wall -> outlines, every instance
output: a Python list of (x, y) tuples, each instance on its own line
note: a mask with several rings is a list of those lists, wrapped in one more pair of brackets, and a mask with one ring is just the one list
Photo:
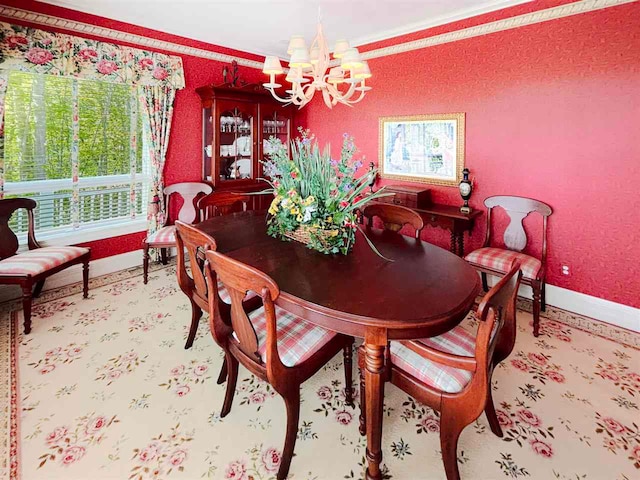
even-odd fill
[[(195, 88), (205, 85), (222, 83), (222, 70), (224, 63), (186, 55), (182, 55), (185, 74), (186, 88), (177, 92), (175, 101), (172, 128), (165, 166), (165, 181), (167, 185), (184, 181), (199, 181), (201, 177), (202, 122), (199, 96), (195, 92)], [(262, 60), (258, 56), (140, 27), (133, 25), (50, 5), (28, 0), (4, 0), (2, 4), (122, 31), (253, 60)], [(93, 248), (92, 256), (93, 260), (140, 249), (145, 233), (136, 233), (84, 244)], [(260, 70), (239, 66), (240, 78), (248, 82), (263, 81), (263, 75)], [(21, 23), (12, 19), (5, 19), (11, 23)], [(32, 25), (37, 28), (44, 29), (41, 25)], [(75, 32), (66, 32), (76, 36)], [(138, 48), (144, 48), (137, 45), (131, 45)], [(109, 43), (114, 41), (106, 39)], [(64, 31), (59, 29), (51, 30)]]
[[(640, 244), (640, 213), (636, 182), (639, 176), (640, 146), (637, 135), (640, 112), (640, 4), (634, 3), (419, 50), (370, 60), (372, 92), (354, 108), (338, 106), (330, 112), (318, 97), (300, 112), (299, 123), (312, 129), (323, 142), (330, 141), (337, 152), (343, 132), (350, 132), (367, 160), (378, 161), (378, 118), (382, 116), (456, 112), (466, 112), (466, 163), (476, 180), (471, 205), (481, 209), (484, 198), (501, 193), (532, 197), (550, 204), (554, 210), (549, 227), (548, 282), (556, 286), (640, 308), (640, 269), (635, 258)], [(462, 202), (456, 188), (430, 187), (436, 202), (456, 204)], [(481, 245), (485, 227), (484, 219), (480, 220), (467, 243), (467, 251)], [(427, 227), (422, 238), (448, 247), (447, 233)], [(453, 29), (449, 25), (406, 37), (414, 39)], [(532, 251), (540, 250), (538, 234), (530, 238)], [(561, 264), (570, 265), (570, 276), (561, 276)], [(524, 4), (518, 13), (532, 9), (532, 4)], [(390, 44), (386, 42), (361, 49), (366, 50)], [(533, 218), (528, 218), (525, 226), (534, 226)], [(534, 2), (547, 7), (555, 2)], [(479, 21), (459, 22), (462, 27)]]

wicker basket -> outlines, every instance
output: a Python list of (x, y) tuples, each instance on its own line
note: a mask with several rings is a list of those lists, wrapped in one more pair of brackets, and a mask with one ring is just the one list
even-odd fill
[(339, 230), (325, 230), (307, 225), (300, 225), (296, 230), (284, 233), (285, 236), (291, 239), (307, 245), (311, 244), (311, 238), (312, 232), (325, 247), (328, 246), (328, 242), (323, 241), (337, 235), (333, 233)]

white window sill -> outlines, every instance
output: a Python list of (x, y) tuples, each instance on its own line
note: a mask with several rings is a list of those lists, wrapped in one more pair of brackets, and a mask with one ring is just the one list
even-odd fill
[[(126, 222), (120, 222), (112, 224), (105, 224), (92, 227), (88, 226), (80, 230), (72, 231), (66, 229), (62, 231), (36, 233), (36, 240), (43, 246), (59, 246), (72, 245), (110, 238), (118, 236), (146, 231), (147, 227), (147, 223), (146, 219), (140, 219)], [(26, 235), (19, 235), (20, 244), (26, 248)]]

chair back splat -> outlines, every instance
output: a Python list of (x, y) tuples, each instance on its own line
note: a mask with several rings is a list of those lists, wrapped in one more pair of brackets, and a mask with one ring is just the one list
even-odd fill
[(391, 204), (381, 203), (375, 203), (365, 206), (363, 216), (367, 218), (367, 222), (368, 226), (372, 226), (373, 218), (378, 217), (383, 222), (385, 230), (398, 232), (407, 224), (411, 225), (415, 231), (415, 237), (419, 239), (421, 230), (424, 228), (424, 221), (417, 212), (406, 207)]
[(35, 240), (34, 231), (34, 218), (33, 211), (37, 205), (34, 200), (26, 198), (13, 198), (0, 201), (0, 260), (15, 255), (19, 246), (18, 238), (9, 226), (8, 222), (15, 211), (22, 208), (27, 210), (28, 220), (28, 240), (30, 249), (39, 248), (39, 246)]
[(217, 191), (201, 198), (198, 202), (198, 209), (200, 213), (200, 219), (203, 221), (216, 216), (220, 216), (239, 211), (247, 211), (249, 205), (251, 201), (251, 197), (246, 194), (222, 191)]

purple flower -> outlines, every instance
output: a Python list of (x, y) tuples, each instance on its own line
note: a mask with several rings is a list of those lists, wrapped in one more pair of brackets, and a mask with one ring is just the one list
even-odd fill
[(348, 138), (348, 133), (343, 133), (343, 138)]
[(331, 158), (330, 163), (332, 166), (336, 166), (338, 163), (338, 161), (334, 159), (332, 159)]
[(356, 161), (354, 164), (354, 169), (356, 170), (362, 167), (363, 163), (360, 161)]
[(302, 144), (304, 145), (308, 145), (310, 144), (310, 140), (307, 138), (303, 138), (302, 140)]

